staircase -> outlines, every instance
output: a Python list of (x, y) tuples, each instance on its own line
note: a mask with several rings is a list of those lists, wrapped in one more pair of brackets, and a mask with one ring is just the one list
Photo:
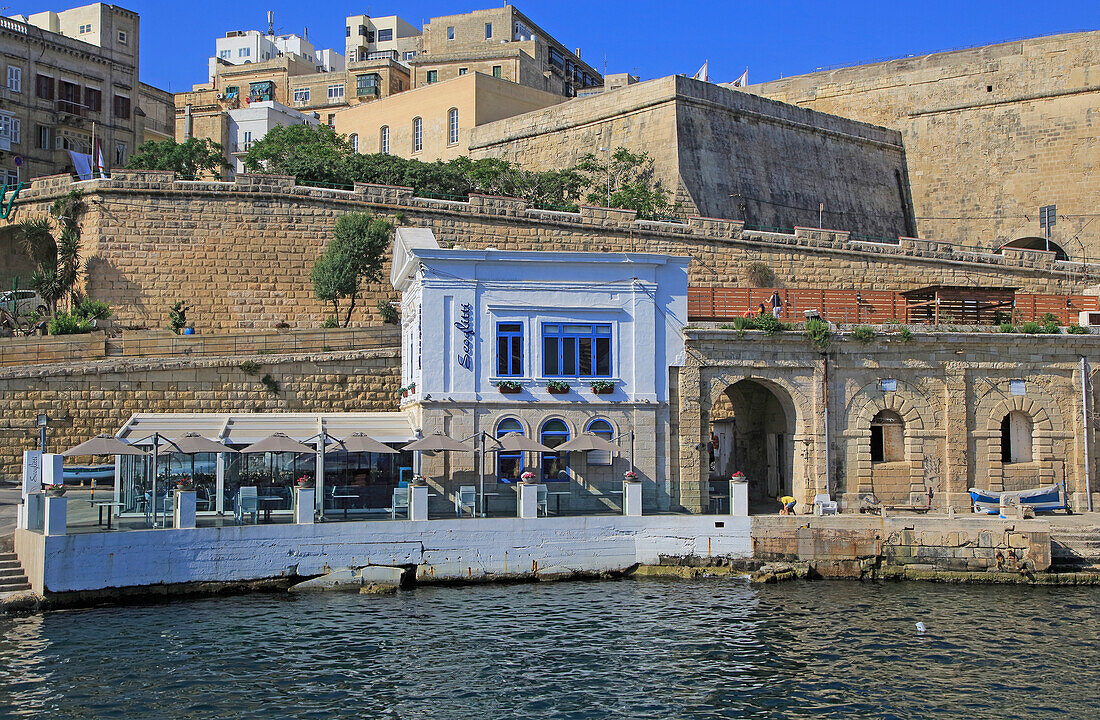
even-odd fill
[(0, 553), (0, 595), (5, 593), (30, 589), (31, 587), (16, 555), (12, 552)]
[(1100, 572), (1100, 527), (1081, 526), (1083, 527), (1051, 527), (1051, 551), (1052, 571), (1079, 572), (1084, 571)]

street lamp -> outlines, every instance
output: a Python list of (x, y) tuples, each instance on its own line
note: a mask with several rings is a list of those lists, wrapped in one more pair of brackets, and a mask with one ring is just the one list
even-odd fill
[(607, 196), (606, 207), (610, 207), (611, 187), (611, 183), (610, 160), (611, 156), (609, 147), (600, 147), (598, 151), (606, 153), (607, 192)]
[(36, 425), (40, 431), (40, 451), (45, 454), (46, 446), (46, 437), (48, 422), (48, 415), (44, 413), (39, 413), (36, 418)]

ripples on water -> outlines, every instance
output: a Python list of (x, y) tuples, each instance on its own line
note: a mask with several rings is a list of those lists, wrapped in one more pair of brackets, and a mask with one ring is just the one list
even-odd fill
[[(1100, 671), (1100, 588), (957, 587), (921, 584), (796, 583), (752, 589), (743, 580), (581, 582), (420, 589), (390, 597), (347, 595), (254, 595), (147, 606), (68, 611), (0, 622), (0, 717), (69, 718), (469, 718), (926, 718), (1097, 718)], [(926, 624), (926, 634), (916, 634), (916, 621)]]

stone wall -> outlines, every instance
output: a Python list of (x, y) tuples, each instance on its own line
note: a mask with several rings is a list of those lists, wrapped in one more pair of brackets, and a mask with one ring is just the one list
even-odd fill
[[(20, 476), (22, 451), (37, 447), (36, 414), (45, 412), (50, 416), (48, 449), (64, 449), (102, 433), (115, 433), (134, 412), (352, 412), (396, 410), (400, 378), (398, 349), (363, 351), (288, 355), (284, 354), (215, 357), (200, 359), (113, 359), (63, 365), (44, 365), (0, 369), (0, 478), (15, 481)], [(248, 359), (261, 365), (257, 373), (247, 373), (239, 366)], [(260, 379), (269, 374), (278, 384), (278, 392), (271, 392)]]
[(1038, 207), (1055, 203), (1060, 216), (1052, 237), (1072, 256), (1100, 254), (1100, 225), (1089, 222), (1100, 196), (1100, 138), (1095, 125), (1100, 106), (1100, 31), (1050, 36), (813, 73), (749, 86), (746, 91), (803, 107), (896, 129), (902, 133), (919, 233), (923, 236), (954, 242), (977, 242), (992, 247), (1020, 238), (1040, 235)]
[(471, 133), (471, 157), (501, 157), (532, 169), (569, 167), (599, 147), (646, 151), (653, 160), (655, 174), (689, 212), (744, 221), (751, 225), (788, 228), (818, 224), (818, 203), (825, 202), (827, 225), (871, 236), (913, 235), (904, 154), (897, 132), (810, 111), (684, 77), (675, 76), (641, 83), (475, 128)]
[[(1090, 377), (1100, 357), (1100, 336), (1034, 336), (956, 333), (916, 334), (909, 341), (897, 334), (881, 334), (866, 344), (844, 336), (836, 337), (824, 355), (799, 331), (766, 336), (758, 331), (739, 335), (731, 330), (687, 329), (687, 362), (678, 372), (677, 426), (679, 430), (680, 499), (687, 509), (706, 509), (709, 478), (743, 470), (768, 511), (778, 510), (774, 497), (786, 493), (798, 498), (798, 513), (811, 512), (814, 495), (826, 493), (840, 501), (842, 510), (857, 511), (864, 498), (875, 497), (887, 505), (915, 510), (969, 509), (968, 487), (999, 490), (1065, 483), (1074, 509), (1087, 506), (1087, 490), (1100, 503), (1100, 490), (1095, 479), (1097, 466), (1096, 397), (1088, 383), (1089, 434), (1084, 433), (1081, 358), (1088, 359)], [(710, 417), (729, 422), (729, 399), (747, 388), (771, 394), (784, 415), (778, 423), (749, 407), (733, 420), (747, 433), (766, 424), (768, 457), (765, 465), (734, 454), (727, 467), (709, 468)], [(871, 459), (871, 421), (882, 410), (892, 411), (903, 420), (904, 456), (901, 462), (877, 463)], [(1031, 422), (1031, 462), (1013, 463), (1002, 457), (1002, 420), (1011, 412), (1023, 413)], [(1090, 452), (1091, 482), (1085, 479), (1085, 444)]]
[[(12, 222), (44, 213), (51, 201), (75, 186), (83, 190), (88, 208), (82, 219), (87, 270), (82, 285), (90, 296), (107, 301), (117, 310), (112, 322), (123, 327), (164, 328), (170, 305), (184, 299), (194, 307), (189, 316), (198, 331), (270, 329), (283, 322), (297, 328), (318, 327), (333, 310), (315, 299), (309, 274), (339, 215), (355, 210), (381, 213), (400, 223), (431, 228), (443, 246), (611, 252), (644, 251), (691, 256), (690, 284), (724, 286), (746, 284), (745, 265), (752, 260), (769, 264), (780, 286), (874, 289), (909, 289), (935, 283), (1015, 286), (1024, 292), (1070, 292), (1086, 285), (1095, 268), (1053, 260), (1049, 254), (1021, 252), (1003, 256), (978, 252), (969, 247), (904, 237), (894, 244), (857, 242), (845, 232), (798, 228), (793, 234), (747, 231), (737, 221), (691, 218), (684, 224), (634, 220), (631, 212), (584, 207), (577, 214), (531, 209), (517, 199), (474, 196), (467, 202), (416, 198), (409, 189), (367, 185), (348, 191), (296, 186), (290, 177), (242, 175), (233, 182), (176, 181), (171, 173), (115, 170), (111, 179), (74, 183), (64, 176), (37, 179), (20, 197)], [(386, 281), (368, 285), (353, 317), (356, 325), (380, 324), (375, 302), (396, 297)]]

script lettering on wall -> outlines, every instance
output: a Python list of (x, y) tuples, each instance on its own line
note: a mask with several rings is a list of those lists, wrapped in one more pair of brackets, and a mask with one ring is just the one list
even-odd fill
[(472, 305), (468, 303), (461, 305), (461, 318), (455, 322), (455, 326), (464, 336), (463, 347), (461, 352), (458, 357), (458, 362), (460, 366), (472, 371), (472, 357), (474, 337), (474, 323)]

